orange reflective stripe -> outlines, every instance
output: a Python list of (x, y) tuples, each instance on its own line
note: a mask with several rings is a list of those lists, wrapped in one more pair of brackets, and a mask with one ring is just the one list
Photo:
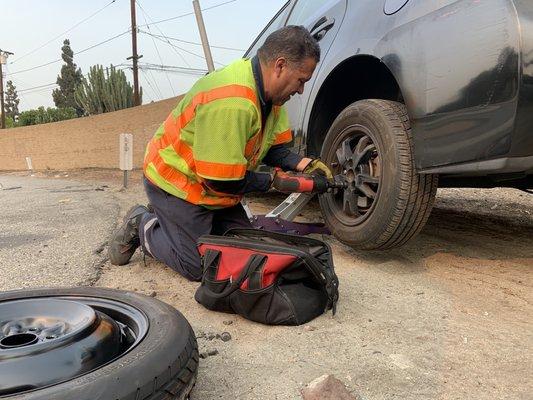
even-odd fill
[(154, 142), (158, 142), (156, 146), (160, 149), (162, 149), (172, 145), (177, 154), (181, 156), (186, 162), (189, 167), (194, 171), (194, 159), (192, 149), (184, 142), (180, 140), (180, 131), (185, 126), (193, 119), (195, 115), (196, 107), (216, 100), (231, 97), (241, 97), (246, 98), (253, 102), (257, 107), (257, 98), (254, 90), (246, 86), (238, 85), (228, 85), (213, 89), (207, 92), (202, 92), (195, 95), (190, 103), (180, 115), (176, 119), (171, 113), (164, 122), (164, 133), (159, 139), (155, 139)]
[(253, 102), (257, 107), (258, 105), (257, 98), (254, 90), (247, 86), (239, 85), (235, 84), (220, 87), (204, 92), (199, 93), (195, 95), (191, 103), (188, 107), (196, 108), (197, 105), (204, 104), (213, 101), (225, 98), (234, 97), (239, 97), (246, 98)]
[(223, 197), (213, 196), (209, 196), (204, 193), (205, 189), (200, 183), (194, 184), (189, 187), (187, 196), (186, 200), (194, 204), (202, 204), (212, 206), (222, 206), (226, 207), (236, 205), (240, 200), (242, 196), (229, 196)]
[(226, 164), (199, 160), (195, 160), (196, 172), (200, 175), (204, 175), (209, 177), (220, 178), (241, 178), (245, 175), (247, 164)]
[(291, 141), (292, 141), (292, 134), (290, 129), (289, 129), (285, 131), (277, 134), (275, 139), (273, 145), (277, 145), (287, 143)]
[(251, 156), (253, 156), (256, 150), (257, 144), (257, 143), (261, 138), (262, 140), (262, 131), (259, 131), (248, 140), (245, 147), (245, 156), (248, 160)]
[[(255, 91), (249, 87), (241, 85), (228, 85), (205, 92), (201, 92), (194, 96), (190, 103), (176, 119), (171, 113), (164, 122), (164, 132), (162, 136), (151, 141), (148, 146), (148, 150), (144, 162), (145, 170), (151, 162), (160, 176), (168, 182), (187, 193), (187, 201), (196, 204), (202, 204), (216, 206), (231, 206), (237, 204), (242, 196), (225, 195), (221, 197), (206, 195), (204, 186), (200, 183), (192, 183), (184, 173), (166, 164), (159, 154), (159, 150), (172, 146), (175, 152), (184, 159), (191, 171), (196, 171), (196, 167), (205, 175), (222, 178), (232, 178), (245, 176), (246, 165), (232, 165), (201, 161), (195, 161), (191, 147), (180, 139), (181, 130), (195, 117), (196, 107), (217, 100), (232, 97), (240, 97), (248, 99), (259, 107)], [(261, 135), (256, 134), (252, 143), (248, 142), (246, 147), (247, 151), (254, 151), (256, 142)]]
[(229, 195), (225, 197), (206, 196), (205, 189), (201, 183), (191, 183), (188, 179), (186, 175), (164, 163), (163, 159), (157, 154), (151, 162), (159, 173), (165, 180), (183, 191), (187, 192), (187, 196), (186, 200), (194, 204), (202, 204), (214, 206), (231, 206), (237, 204), (242, 197)]

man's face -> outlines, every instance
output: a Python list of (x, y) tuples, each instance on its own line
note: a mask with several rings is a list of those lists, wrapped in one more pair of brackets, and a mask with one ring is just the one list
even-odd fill
[(300, 64), (290, 63), (284, 58), (280, 58), (275, 61), (270, 96), (273, 104), (278, 106), (282, 105), (290, 99), (296, 93), (303, 94), (305, 83), (310, 80), (317, 64), (313, 58), (305, 58)]

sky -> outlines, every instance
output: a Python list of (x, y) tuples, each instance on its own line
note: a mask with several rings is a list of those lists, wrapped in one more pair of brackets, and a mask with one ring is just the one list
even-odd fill
[[(95, 0), (91, 1), (37, 0), (2, 1), (0, 29), (0, 49), (14, 53), (4, 66), (4, 86), (7, 80), (12, 80), (18, 92), (20, 100), (19, 110), (23, 111), (41, 106), (53, 107), (52, 90), (64, 61), (52, 62), (61, 58), (61, 48), (64, 39), (69, 38), (74, 53), (74, 61), (84, 74), (89, 73), (89, 67), (96, 64), (107, 66), (111, 64), (123, 67), (129, 81), (133, 83), (132, 70), (126, 66), (132, 63), (125, 59), (132, 55), (131, 33), (127, 32), (131, 27), (130, 0)], [(137, 0), (136, 8), (138, 31), (138, 54), (143, 56), (138, 62), (188, 68), (187, 72), (166, 72), (144, 69), (139, 72), (144, 104), (178, 95), (187, 91), (203, 73), (189, 69), (207, 70), (194, 14), (185, 15), (193, 12), (192, 0)], [(287, 0), (199, 0), (216, 69), (242, 56), (255, 38)], [(117, 37), (103, 44), (98, 43)], [(166, 19), (172, 20), (157, 23)]]

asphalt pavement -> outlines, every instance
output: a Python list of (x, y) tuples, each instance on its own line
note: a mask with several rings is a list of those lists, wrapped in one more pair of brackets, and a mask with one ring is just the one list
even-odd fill
[(103, 261), (104, 245), (115, 226), (116, 218), (119, 212), (119, 207), (111, 189), (105, 185), (94, 183), (83, 183), (70, 181), (63, 176), (53, 179), (44, 179), (28, 176), (0, 175), (0, 290), (47, 286), (72, 286), (92, 283), (98, 278), (99, 264)]

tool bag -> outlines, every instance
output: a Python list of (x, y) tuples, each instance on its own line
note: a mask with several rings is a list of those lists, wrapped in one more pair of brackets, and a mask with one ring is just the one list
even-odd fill
[(316, 239), (255, 229), (231, 229), (222, 236), (206, 235), (199, 238), (198, 248), (202, 258), (203, 275), (201, 285), (195, 293), (195, 300), (210, 310), (238, 314), (253, 321), (273, 325), (298, 325), (308, 322), (331, 308), (334, 315), (338, 298), (338, 279), (334, 271), (331, 249), (325, 242)]

